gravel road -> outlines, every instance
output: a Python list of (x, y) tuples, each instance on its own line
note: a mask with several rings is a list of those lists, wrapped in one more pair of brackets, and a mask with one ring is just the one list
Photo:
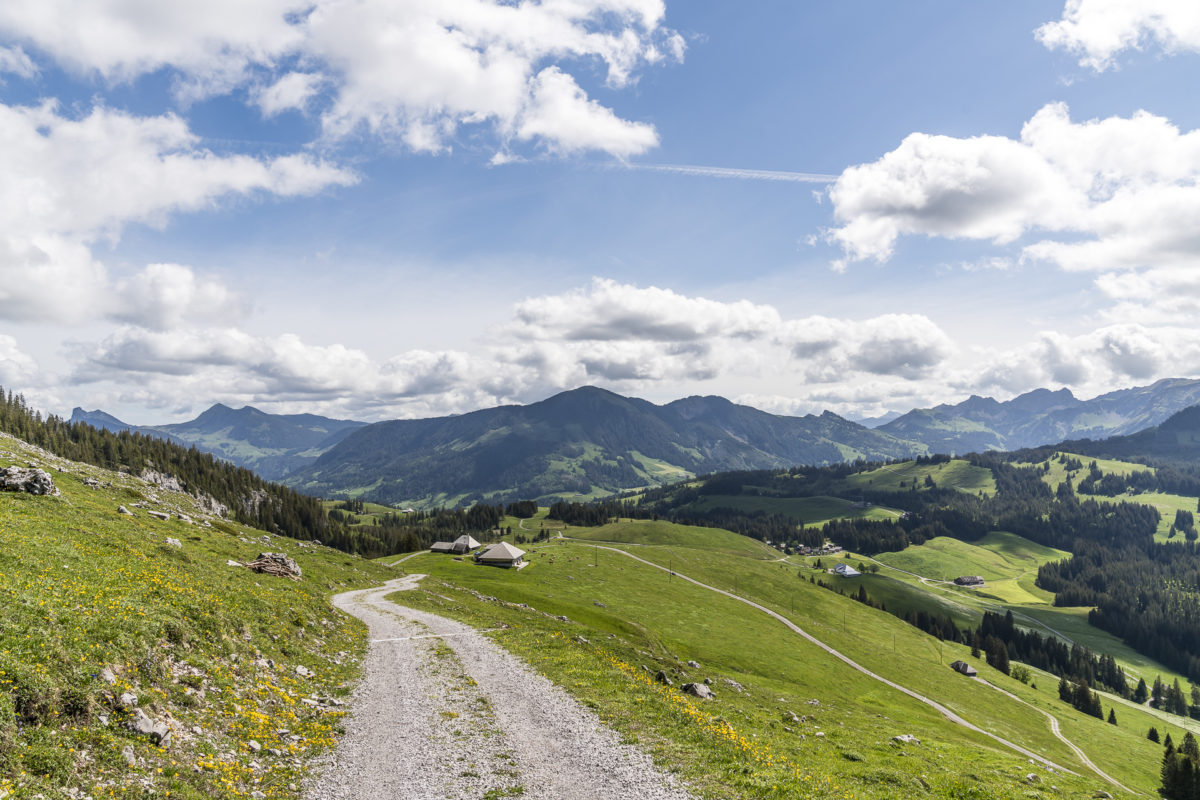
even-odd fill
[(645, 754), (624, 744), (592, 714), (528, 666), (464, 624), (390, 603), (383, 598), (392, 592), (414, 588), (421, 575), (394, 580), (375, 589), (336, 595), (333, 604), (367, 623), (372, 638), (362, 681), (354, 696), (344, 738), (314, 771), (320, 776), (305, 787), (305, 800), (465, 800), (518, 795), (533, 800), (688, 800), (692, 797), (674, 777), (657, 769)]

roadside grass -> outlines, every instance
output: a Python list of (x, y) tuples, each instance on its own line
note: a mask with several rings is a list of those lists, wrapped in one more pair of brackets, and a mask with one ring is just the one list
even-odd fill
[(881, 491), (902, 491), (911, 489), (915, 483), (918, 490), (924, 489), (925, 478), (929, 477), (940, 487), (990, 495), (996, 491), (995, 479), (989, 469), (974, 466), (965, 460), (953, 459), (946, 462), (934, 464), (919, 464), (915, 461), (900, 462), (886, 465), (877, 469), (858, 473), (849, 476), (842, 481), (848, 491), (872, 490)]
[[(378, 565), (329, 549), (275, 536), (204, 514), (187, 495), (170, 492), (133, 478), (65, 461), (6, 436), (0, 438), (0, 466), (36, 464), (49, 471), (63, 495), (55, 497), (0, 493), (0, 797), (121, 797), (227, 797), (259, 791), (268, 797), (297, 797), (308, 759), (333, 745), (343, 712), (333, 704), (312, 700), (345, 697), (365, 647), (365, 627), (333, 610), (327, 600), (331, 590), (377, 584), (391, 574)], [(132, 712), (116, 701), (125, 692), (137, 698), (139, 708), (174, 729), (168, 747), (161, 748), (125, 728)], [(286, 552), (303, 567), (303, 580), (290, 581), (227, 565), (227, 560), (250, 561), (263, 551)], [(195, 524), (154, 519), (139, 505), (189, 516)], [(136, 516), (118, 515), (117, 506), (126, 504)], [(121, 754), (128, 747), (132, 764)]]

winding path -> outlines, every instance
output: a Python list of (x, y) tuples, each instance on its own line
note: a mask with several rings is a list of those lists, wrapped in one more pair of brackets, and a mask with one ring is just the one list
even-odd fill
[(369, 590), (347, 592), (333, 597), (334, 606), (363, 620), (369, 627), (371, 642), (344, 739), (319, 767), (320, 777), (305, 788), (304, 800), (478, 800), (519, 795), (530, 800), (694, 800), (673, 776), (658, 770), (647, 755), (619, 741), (618, 735), (559, 688), (468, 625), (386, 601), (387, 594), (415, 588), (422, 575), (409, 575)]
[[(746, 604), (778, 620), (794, 632), (854, 669), (935, 709), (947, 719), (990, 738), (1006, 747), (1058, 770), (1077, 774), (1017, 744), (985, 730), (966, 720), (940, 703), (892, 681), (868, 669), (805, 631), (782, 615), (762, 605), (733, 593), (704, 583), (658, 564), (639, 557), (619, 548), (590, 544), (590, 546), (621, 554), (644, 564), (669, 573), (693, 584)], [(1057, 719), (1049, 713), (1000, 688), (980, 679), (985, 684), (1049, 717), (1052, 733), (1074, 752), (1086, 766), (1107, 782), (1120, 789), (1131, 794), (1136, 794), (1099, 769), (1080, 748), (1071, 742), (1061, 733)], [(586, 545), (586, 540), (573, 540)]]

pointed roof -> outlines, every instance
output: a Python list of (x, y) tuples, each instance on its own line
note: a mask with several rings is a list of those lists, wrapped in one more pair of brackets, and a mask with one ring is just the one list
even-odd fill
[(485, 550), (478, 554), (477, 558), (481, 560), (502, 560), (506, 561), (515, 560), (523, 556), (526, 552), (514, 546), (505, 542), (500, 542), (490, 546)]
[(476, 540), (468, 534), (463, 534), (454, 541), (454, 545), (459, 546), (463, 546), (467, 549), (474, 549), (480, 547), (481, 543)]

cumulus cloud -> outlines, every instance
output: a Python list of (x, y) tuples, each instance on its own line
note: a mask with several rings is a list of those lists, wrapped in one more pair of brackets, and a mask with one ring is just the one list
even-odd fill
[(931, 369), (942, 364), (954, 351), (952, 341), (935, 323), (921, 315), (889, 314), (861, 321), (814, 317), (786, 322), (779, 338), (790, 348), (793, 355), (805, 365), (806, 373), (811, 380), (824, 381), (837, 380), (852, 372), (903, 377), (913, 379), (927, 375)]
[[(893, 314), (858, 321), (815, 317), (784, 319), (774, 307), (742, 300), (726, 302), (598, 279), (587, 286), (560, 294), (529, 298), (514, 305), (512, 319), (489, 335), (487, 344), (471, 352), (411, 350), (380, 359), (348, 346), (311, 344), (296, 336), (263, 337), (236, 328), (189, 326), (191, 319), (163, 319), (155, 330), (144, 315), (97, 343), (78, 343), (73, 347), (71, 381), (99, 394), (99, 387), (136, 387), (150, 394), (140, 400), (174, 408), (193, 399), (270, 403), (305, 402), (324, 410), (354, 408), (359, 416), (411, 416), (426, 412), (439, 414), (510, 402), (528, 402), (578, 385), (595, 384), (632, 394), (704, 386), (714, 381), (755, 381), (770, 375), (795, 389), (800, 400), (818, 391), (835, 394), (867, 375), (875, 388), (886, 385), (905, 393), (956, 352), (947, 335), (925, 317)], [(168, 296), (185, 305), (211, 288), (170, 264), (149, 270), (146, 306)]]
[(890, 259), (899, 236), (919, 235), (1009, 243), (1040, 232), (1054, 236), (1022, 246), (1022, 259), (1047, 261), (1069, 270), (1115, 271), (1157, 266), (1193, 266), (1200, 263), (1200, 235), (1193, 222), (1200, 210), (1200, 131), (1183, 132), (1164, 118), (1147, 113), (1073, 123), (1064, 104), (1045, 105), (1023, 128), (1019, 140), (990, 135), (964, 139), (915, 133), (878, 161), (848, 168), (829, 190), (838, 226), (827, 233), (850, 261)]
[[(35, 106), (0, 106), (0, 217), (0, 319), (78, 321), (110, 315), (125, 319), (144, 318), (154, 327), (195, 312), (201, 317), (232, 298), (212, 281), (198, 281), (185, 267), (153, 265), (136, 278), (114, 280), (91, 251), (97, 240), (114, 241), (130, 223), (162, 225), (172, 214), (212, 207), (227, 197), (261, 194), (296, 196), (355, 182), (354, 174), (304, 154), (258, 159), (247, 156), (218, 156), (205, 149), (178, 116), (140, 117), (100, 107), (77, 119), (63, 115), (52, 101)], [(179, 300), (190, 305), (169, 307)]]
[(36, 380), (37, 372), (37, 364), (34, 359), (21, 351), (15, 338), (7, 335), (0, 334), (0, 386), (12, 391), (14, 387), (27, 387)]
[(177, 78), (177, 94), (185, 101), (252, 85), (251, 98), (268, 116), (312, 103), (323, 84), (331, 89), (320, 113), (326, 135), (334, 139), (364, 131), (396, 138), (414, 150), (435, 152), (449, 147), (462, 126), (486, 126), (496, 135), (500, 152), (512, 142), (530, 141), (560, 154), (595, 149), (626, 158), (658, 144), (652, 125), (625, 120), (584, 93), (577, 78), (599, 72), (606, 86), (617, 90), (634, 82), (640, 67), (683, 58), (684, 39), (665, 26), (663, 0), (572, 0), (568, 2), (512, 3), (501, 0), (303, 0), (218, 0), (202, 3), (131, 4), (122, 0), (48, 0), (36, 3), (9, 3), (0, 8), (0, 33), (44, 52), (68, 68), (116, 82), (167, 69)]
[(777, 309), (743, 300), (729, 303), (682, 295), (671, 290), (654, 287), (643, 288), (596, 277), (589, 286), (555, 295), (532, 298), (519, 302), (514, 309), (516, 335), (526, 338), (559, 338), (570, 341), (650, 340), (672, 342), (696, 341), (716, 336), (754, 338), (769, 334), (779, 327), (781, 319)]
[(1200, 6), (1190, 0), (1067, 0), (1061, 18), (1037, 28), (1036, 37), (1048, 48), (1066, 50), (1079, 58), (1080, 65), (1100, 72), (1115, 66), (1117, 55), (1131, 49), (1139, 50), (1153, 42), (1169, 53), (1183, 50), (1200, 51)]

